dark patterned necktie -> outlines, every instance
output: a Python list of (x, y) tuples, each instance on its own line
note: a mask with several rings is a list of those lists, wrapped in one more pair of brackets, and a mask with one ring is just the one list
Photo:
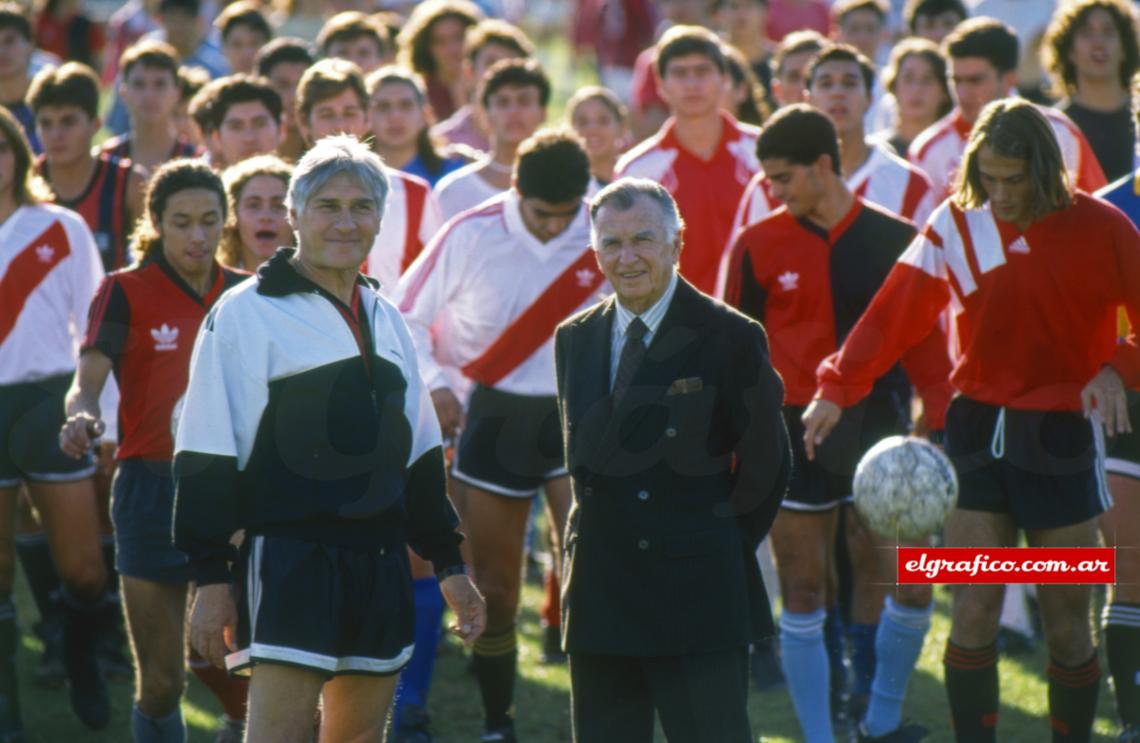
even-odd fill
[(622, 399), (645, 355), (646, 350), (643, 339), (648, 331), (647, 326), (639, 317), (635, 317), (628, 326), (626, 332), (626, 337), (619, 361), (613, 388), (613, 396), (615, 404)]

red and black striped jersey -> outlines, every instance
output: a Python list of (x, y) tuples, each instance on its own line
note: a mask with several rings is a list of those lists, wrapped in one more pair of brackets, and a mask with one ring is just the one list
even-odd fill
[[(101, 256), (104, 269), (108, 273), (124, 267), (131, 262), (127, 247), (131, 229), (128, 207), (127, 191), (132, 170), (130, 164), (101, 153), (96, 159), (96, 168), (88, 184), (76, 199), (66, 200), (56, 197), (54, 202), (81, 215), (92, 232)], [(50, 182), (50, 165), (42, 156), (38, 161), (38, 168), (42, 176)]]
[[(113, 159), (125, 162), (129, 165), (131, 161), (131, 146), (130, 133), (113, 137), (107, 140), (99, 147), (98, 154), (105, 154)], [(167, 160), (182, 158), (194, 158), (202, 155), (202, 150), (187, 140), (179, 136)]]
[[(915, 226), (856, 196), (849, 212), (830, 231), (789, 213), (784, 206), (742, 232), (733, 247), (725, 300), (764, 324), (768, 333), (772, 362), (785, 384), (785, 404), (799, 406), (808, 404), (816, 391), (816, 367), (844, 341), (915, 234)], [(893, 363), (881, 370), (875, 386), (888, 395), (893, 389), (909, 397), (909, 384), (912, 380), (926, 402), (928, 425), (939, 429), (951, 391), (948, 381), (950, 367), (945, 337), (936, 324), (920, 350), (903, 358), (904, 371)]]
[(1107, 362), (1116, 369), (1128, 387), (1140, 387), (1140, 357), (1135, 330), (1118, 343), (1117, 311), (1123, 304), (1134, 330), (1140, 320), (1140, 234), (1124, 214), (1108, 203), (1078, 192), (1070, 205), (1036, 220), (1022, 234), (1013, 224), (998, 220), (987, 205), (965, 211), (949, 200), (935, 211), (924, 232), (911, 243), (838, 353), (826, 359), (817, 371), (821, 397), (847, 407), (866, 395), (875, 379), (936, 326), (943, 311), (949, 308), (953, 387), (978, 402), (1024, 410), (1081, 411), (1080, 392)]
[(175, 404), (185, 391), (194, 339), (204, 317), (224, 290), (248, 278), (248, 274), (221, 267), (217, 267), (215, 280), (205, 296), (200, 296), (190, 288), (162, 256), (158, 255), (134, 267), (108, 275), (104, 280), (91, 304), (87, 331), (81, 351), (96, 349), (111, 359), (120, 391), (119, 422), (120, 439), (117, 457), (170, 460), (173, 455), (171, 419)]

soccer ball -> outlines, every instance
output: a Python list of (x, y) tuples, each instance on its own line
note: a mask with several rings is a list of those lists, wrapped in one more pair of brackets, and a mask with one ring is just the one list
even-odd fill
[(855, 508), (867, 526), (882, 537), (912, 542), (925, 538), (940, 528), (948, 511), (956, 502), (958, 487), (956, 474), (950, 461), (939, 449), (925, 439), (911, 436), (891, 436), (880, 441), (863, 455), (856, 469), (853, 486)]

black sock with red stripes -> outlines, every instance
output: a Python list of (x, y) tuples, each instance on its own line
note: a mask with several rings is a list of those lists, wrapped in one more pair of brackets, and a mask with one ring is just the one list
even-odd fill
[(948, 640), (944, 656), (945, 683), (956, 740), (960, 743), (995, 743), (999, 701), (999, 690), (996, 645), (992, 644), (981, 648), (965, 648)]
[(1104, 632), (1109, 670), (1113, 679), (1118, 713), (1123, 723), (1140, 729), (1140, 605), (1113, 601), (1105, 610), (1105, 623)]
[(1092, 726), (1095, 714), (1101, 674), (1097, 655), (1095, 651), (1087, 661), (1075, 666), (1065, 666), (1053, 658), (1048, 667), (1048, 694), (1050, 713), (1050, 722), (1053, 732), (1052, 740), (1056, 743), (1084, 743), (1090, 740)]

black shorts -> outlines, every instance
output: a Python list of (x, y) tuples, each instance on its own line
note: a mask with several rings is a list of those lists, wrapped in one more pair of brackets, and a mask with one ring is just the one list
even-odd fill
[(121, 574), (129, 577), (164, 583), (184, 583), (193, 579), (187, 555), (174, 547), (172, 533), (174, 486), (170, 462), (127, 459), (119, 462), (112, 487), (111, 517), (114, 525), (116, 553), (116, 567)]
[(407, 551), (404, 546), (366, 550), (334, 547), (280, 537), (248, 536), (242, 548), (242, 574), (238, 629), (238, 651), (226, 656), (226, 666), (233, 673), (247, 673), (258, 663), (291, 665), (331, 676), (343, 674), (390, 675), (398, 673), (412, 658), (415, 616)]
[(76, 460), (64, 454), (59, 445), (60, 430), (65, 421), (65, 396), (73, 378), (71, 372), (31, 382), (0, 386), (0, 488), (15, 488), (21, 481), (44, 482), (71, 482), (89, 477), (95, 473), (95, 463), (90, 454)]
[(1106, 438), (1106, 451), (1105, 468), (1108, 473), (1140, 480), (1140, 392), (1129, 390), (1128, 395), (1128, 412), (1133, 430), (1129, 433), (1121, 434)]
[(477, 384), (470, 395), (466, 423), (455, 451), (451, 473), (455, 479), (485, 491), (509, 497), (530, 497), (535, 495), (544, 482), (566, 476), (562, 434), (555, 396), (525, 396), (503, 392)]
[(804, 429), (801, 418), (804, 406), (786, 406), (783, 411), (793, 451), (793, 467), (788, 492), (781, 506), (791, 510), (810, 512), (824, 512), (852, 500), (852, 482), (855, 469), (862, 455), (883, 438), (908, 433), (909, 424), (899, 406), (881, 398), (874, 398), (845, 409), (839, 423), (823, 443), (816, 447), (816, 459), (808, 461), (803, 442)]
[(958, 509), (1010, 514), (1019, 529), (1050, 529), (1081, 523), (1097, 516), (1112, 505), (1104, 480), (1103, 431), (1077, 412), (1051, 411), (1022, 411), (996, 407), (957, 395), (951, 402), (946, 415), (946, 453), (954, 464), (959, 480)]

